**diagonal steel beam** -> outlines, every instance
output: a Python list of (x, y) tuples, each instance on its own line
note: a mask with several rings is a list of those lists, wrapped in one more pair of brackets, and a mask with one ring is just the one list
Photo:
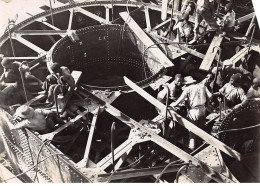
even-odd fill
[[(109, 179), (112, 180), (116, 180), (120, 179), (133, 178), (147, 176), (157, 174), (159, 174), (164, 170), (165, 166), (162, 166), (158, 167), (154, 167), (139, 169), (132, 169), (119, 172), (117, 172), (113, 173), (113, 176)], [(164, 173), (178, 172), (177, 171), (184, 165), (180, 164), (178, 165), (173, 165), (166, 169)], [(98, 177), (98, 181), (103, 182), (108, 181), (108, 180), (111, 175), (111, 173), (107, 173), (109, 174), (99, 174)]]
[[(111, 105), (105, 102), (88, 91), (83, 89), (86, 93), (86, 94), (90, 96), (94, 99), (100, 102), (100, 103), (106, 111), (116, 118), (120, 120), (124, 123), (129, 126), (133, 129), (134, 128), (146, 136), (146, 140), (149, 139), (157, 144), (169, 152), (186, 162), (189, 162), (194, 165), (198, 168), (205, 174), (210, 177), (217, 182), (230, 182), (228, 183), (234, 182), (234, 181), (221, 174), (214, 170), (214, 169), (203, 162), (194, 157), (190, 155), (184, 151), (158, 135), (154, 132), (145, 127), (134, 120), (117, 109)], [(133, 142), (131, 140), (129, 143)]]
[(35, 51), (39, 54), (41, 55), (46, 54), (46, 51), (45, 51), (39, 47), (29, 41), (25, 39), (20, 36), (17, 36), (13, 38), (18, 41), (28, 47)]
[[(190, 122), (184, 118), (173, 111), (170, 111), (174, 118), (173, 119), (198, 136), (207, 142), (228, 155), (238, 160), (242, 159), (241, 158), (241, 157), (240, 153), (239, 153), (223, 143), (207, 133)], [(125, 83), (148, 101), (158, 108), (163, 112), (165, 112), (165, 105), (153, 97), (145, 91), (130, 80), (128, 78), (124, 77)]]
[(143, 43), (146, 47), (154, 46), (148, 49), (152, 54), (158, 58), (161, 64), (165, 67), (169, 67), (174, 66), (173, 64), (167, 57), (155, 44), (147, 35), (139, 26), (132, 18), (127, 12), (121, 12), (120, 15), (133, 31), (136, 35)]
[(107, 20), (94, 14), (95, 13), (92, 13), (82, 8), (78, 7), (76, 7), (75, 10), (76, 11), (81, 13), (97, 21), (102, 24), (104, 24), (108, 23)]
[(203, 60), (199, 68), (200, 70), (209, 71), (210, 68), (213, 62), (213, 60), (214, 60), (218, 50), (214, 50), (215, 47), (219, 47), (221, 45), (223, 38), (220, 34), (216, 33), (211, 43)]
[(72, 24), (74, 14), (74, 10), (73, 8), (70, 12), (70, 14), (68, 26), (67, 30), (71, 30)]

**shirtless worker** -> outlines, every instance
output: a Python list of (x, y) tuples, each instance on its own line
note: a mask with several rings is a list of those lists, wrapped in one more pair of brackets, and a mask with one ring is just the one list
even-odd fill
[(16, 109), (16, 113), (14, 115), (15, 119), (19, 122), (11, 129), (17, 129), (26, 128), (31, 129), (37, 132), (42, 133), (47, 133), (51, 131), (51, 129), (53, 129), (55, 124), (54, 123), (51, 119), (51, 117), (55, 112), (53, 111), (41, 109), (37, 109), (35, 110), (31, 107), (26, 105), (22, 105)]

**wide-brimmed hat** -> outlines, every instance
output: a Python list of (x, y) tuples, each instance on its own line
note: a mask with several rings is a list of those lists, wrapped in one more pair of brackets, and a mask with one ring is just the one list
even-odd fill
[(24, 105), (21, 106), (16, 109), (16, 111), (15, 115), (20, 117), (26, 119), (32, 118), (34, 114), (34, 109), (31, 107)]
[(188, 85), (196, 82), (196, 80), (194, 80), (192, 76), (188, 76), (184, 78), (184, 82), (183, 83), (184, 85)]

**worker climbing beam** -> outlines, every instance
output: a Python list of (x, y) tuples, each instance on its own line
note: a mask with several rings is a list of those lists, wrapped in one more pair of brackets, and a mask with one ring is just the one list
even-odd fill
[[(120, 15), (133, 31), (136, 35), (143, 43), (146, 47), (149, 47), (149, 51), (155, 56), (156, 56), (162, 65), (167, 68), (168, 67), (174, 66), (173, 64), (167, 57), (155, 44), (147, 35), (139, 26), (127, 12), (121, 12)], [(154, 46), (152, 47), (149, 46)]]
[[(218, 149), (230, 156), (238, 160), (242, 159), (241, 158), (241, 154), (231, 148), (212, 136), (207, 133), (190, 122), (175, 112), (174, 111), (170, 111), (171, 115), (174, 117), (173, 119), (182, 125), (190, 131), (194, 132), (193, 133), (201, 138)], [(163, 112), (165, 111), (165, 105), (153, 97), (145, 91), (130, 80), (128, 78), (124, 77), (125, 83), (148, 101)]]

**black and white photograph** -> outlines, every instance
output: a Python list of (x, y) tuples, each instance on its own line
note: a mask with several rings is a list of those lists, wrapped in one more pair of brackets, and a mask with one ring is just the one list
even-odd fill
[(0, 183), (260, 183), (260, 30), (259, 26), (260, 14), (260, 0), (0, 0)]

